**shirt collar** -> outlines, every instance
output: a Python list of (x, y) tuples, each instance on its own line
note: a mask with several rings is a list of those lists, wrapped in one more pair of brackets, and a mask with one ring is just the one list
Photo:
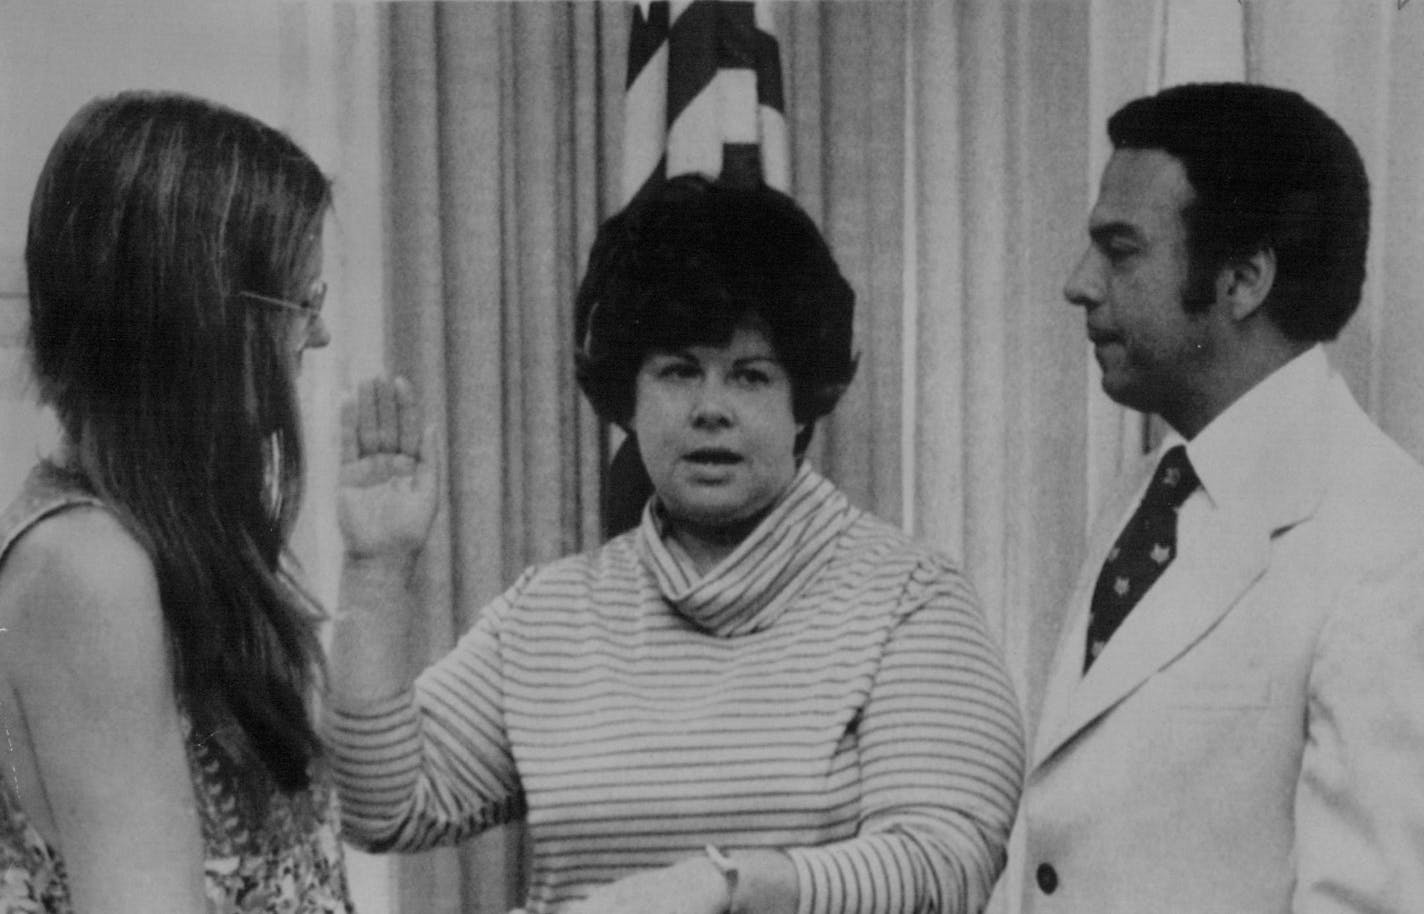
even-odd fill
[[(1296, 483), (1292, 468), (1300, 463), (1300, 456), (1322, 443), (1310, 440), (1314, 415), (1324, 407), (1333, 373), (1322, 346), (1315, 345), (1290, 360), (1241, 396), (1186, 444), (1188, 456), (1213, 507), (1240, 505), (1249, 509), (1273, 503)], [(1162, 443), (1158, 454), (1185, 439), (1172, 431)]]

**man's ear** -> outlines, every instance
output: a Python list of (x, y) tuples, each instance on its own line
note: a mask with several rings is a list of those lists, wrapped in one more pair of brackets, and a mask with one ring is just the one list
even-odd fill
[(1242, 321), (1254, 314), (1265, 301), (1275, 283), (1276, 259), (1273, 248), (1261, 248), (1250, 255), (1231, 259), (1222, 268), (1217, 277), (1218, 298), (1228, 303), (1232, 320)]

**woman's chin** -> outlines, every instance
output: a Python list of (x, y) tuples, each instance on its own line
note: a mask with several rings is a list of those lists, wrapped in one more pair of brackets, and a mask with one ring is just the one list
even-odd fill
[(764, 518), (775, 499), (760, 498), (753, 501), (743, 498), (703, 499), (672, 504), (664, 502), (669, 520), (675, 528), (703, 539), (725, 542), (736, 542), (745, 537)]

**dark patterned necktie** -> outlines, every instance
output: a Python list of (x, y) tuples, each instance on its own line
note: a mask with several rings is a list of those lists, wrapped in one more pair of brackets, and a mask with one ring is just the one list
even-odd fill
[(1199, 483), (1183, 445), (1177, 445), (1164, 455), (1140, 504), (1120, 534), (1108, 555), (1097, 581), (1091, 602), (1091, 617), (1087, 636), (1084, 670), (1088, 669), (1132, 608), (1175, 558), (1178, 509)]

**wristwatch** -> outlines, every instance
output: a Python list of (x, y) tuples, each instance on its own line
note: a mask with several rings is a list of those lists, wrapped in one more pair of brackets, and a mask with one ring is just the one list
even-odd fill
[(708, 843), (704, 849), (707, 856), (715, 868), (722, 874), (727, 886), (727, 905), (725, 910), (730, 914), (732, 910), (739, 876), (739, 870), (737, 864), (716, 847)]

